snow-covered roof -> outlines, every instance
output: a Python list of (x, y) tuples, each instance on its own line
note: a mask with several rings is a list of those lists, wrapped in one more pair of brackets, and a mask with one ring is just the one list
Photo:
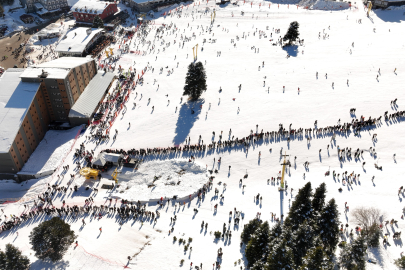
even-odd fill
[(118, 154), (102, 152), (102, 153), (99, 154), (95, 160), (94, 159), (93, 165), (99, 166), (103, 166), (107, 163), (105, 162), (111, 162), (115, 164), (117, 164), (121, 158), (122, 159), (124, 157), (122, 154)]
[(0, 77), (0, 83), (1, 87), (0, 96), (0, 153), (8, 152), (10, 147), (14, 140), (29, 107), (39, 87), (40, 83), (32, 82), (22, 82), (19, 77), (24, 71), (24, 69), (10, 68)]
[(95, 110), (100, 101), (105, 93), (108, 87), (114, 78), (114, 73), (106, 72), (107, 73), (98, 72), (94, 77), (87, 86), (84, 91), (76, 102), (71, 109), (69, 113), (69, 118), (73, 117), (80, 118), (89, 118)]
[(48, 62), (46, 62), (36, 65), (36, 67), (41, 68), (60, 68), (71, 69), (89, 62), (93, 61), (94, 60), (90, 57), (62, 57)]
[(92, 39), (94, 36), (103, 31), (103, 29), (91, 28), (91, 32), (88, 36), (87, 31), (89, 28), (84, 27), (81, 27), (70, 30), (57, 46), (55, 50), (57, 52), (71, 52), (82, 53), (85, 49), (87, 45)]
[(57, 59), (34, 66), (29, 67), (24, 70), (20, 77), (23, 78), (37, 78), (41, 75), (43, 71), (47, 73), (46, 78), (57, 79), (65, 79), (71, 69), (94, 60), (92, 58), (82, 57), (62, 57)]
[(70, 69), (56, 68), (47, 68), (45, 69), (33, 67), (29, 67), (21, 74), (21, 78), (38, 78), (42, 73), (42, 71), (44, 71), (48, 74), (46, 78), (57, 79), (61, 79), (65, 78), (68, 74)]
[(56, 33), (60, 33), (60, 29), (44, 29), (40, 31), (39, 31), (37, 35), (40, 36), (46, 36), (51, 35)]
[(78, 12), (86, 13), (101, 14), (104, 10), (111, 2), (96, 1), (80, 0), (72, 7), (71, 11)]

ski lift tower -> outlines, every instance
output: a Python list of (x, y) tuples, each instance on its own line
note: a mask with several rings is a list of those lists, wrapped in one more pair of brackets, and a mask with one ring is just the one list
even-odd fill
[(284, 214), (283, 211), (284, 193), (285, 189), (284, 181), (284, 177), (286, 169), (286, 165), (289, 165), (289, 160), (288, 162), (286, 158), (290, 156), (288, 155), (286, 155), (286, 151), (284, 155), (281, 155), (285, 158), (284, 159), (283, 163), (281, 165), (283, 166), (282, 170), (281, 181), (279, 189), (280, 195), (280, 219), (282, 225), (283, 223)]

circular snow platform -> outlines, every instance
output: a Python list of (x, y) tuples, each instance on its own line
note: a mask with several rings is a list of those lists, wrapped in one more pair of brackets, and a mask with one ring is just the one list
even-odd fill
[(156, 201), (162, 198), (171, 199), (176, 196), (178, 200), (183, 200), (189, 197), (189, 195), (195, 196), (200, 188), (202, 188), (204, 184), (208, 183), (208, 175), (205, 168), (196, 163), (190, 162), (187, 160), (167, 160), (165, 161), (151, 161), (142, 163), (138, 170), (134, 171), (131, 169), (123, 167), (122, 171), (118, 176), (118, 181), (119, 187), (115, 188), (111, 194), (112, 197), (116, 197), (134, 202), (139, 201), (143, 202), (148, 201)]

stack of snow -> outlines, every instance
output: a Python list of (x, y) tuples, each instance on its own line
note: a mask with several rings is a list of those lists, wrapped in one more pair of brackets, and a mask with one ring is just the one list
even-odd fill
[(386, 9), (387, 10), (405, 10), (405, 5), (401, 6), (391, 6)]
[(317, 0), (310, 8), (310, 9), (319, 10), (340, 10), (347, 9), (350, 7), (348, 2), (339, 2), (331, 1)]
[(134, 171), (124, 168), (118, 178), (120, 186), (112, 192), (112, 196), (117, 197), (131, 201), (144, 201), (159, 200), (161, 197), (166, 198), (171, 198), (175, 196), (182, 200), (188, 198), (189, 195), (195, 195), (199, 189), (208, 182), (208, 176), (205, 169), (196, 163), (185, 160), (170, 160), (166, 161), (153, 161), (142, 163), (138, 171)]

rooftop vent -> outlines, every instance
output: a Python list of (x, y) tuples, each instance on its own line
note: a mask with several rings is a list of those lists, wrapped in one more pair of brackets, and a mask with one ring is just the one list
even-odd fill
[(42, 73), (37, 77), (42, 78), (47, 78), (48, 74), (48, 72), (45, 72), (42, 68)]

